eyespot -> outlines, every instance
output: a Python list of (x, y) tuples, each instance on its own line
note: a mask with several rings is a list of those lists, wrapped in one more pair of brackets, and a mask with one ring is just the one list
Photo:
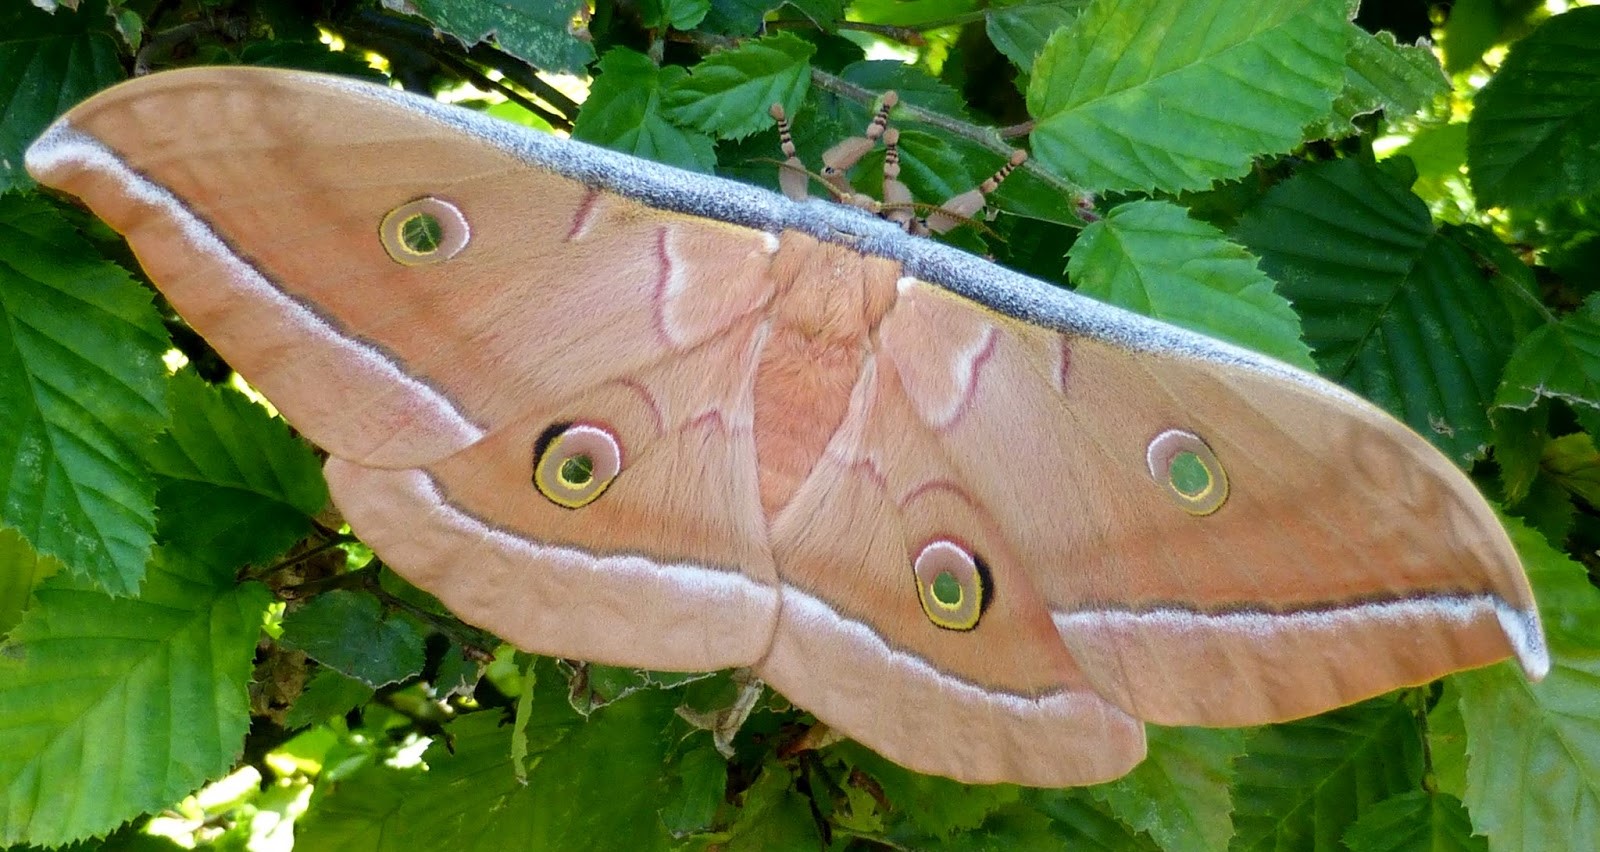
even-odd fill
[(470, 228), (465, 217), (455, 205), (437, 198), (425, 197), (397, 207), (385, 216), (380, 225), (380, 238), (385, 249), (393, 260), (404, 265), (418, 265), (442, 262), (455, 256), (466, 246), (470, 238)]
[(1182, 430), (1173, 429), (1162, 432), (1151, 441), (1147, 450), (1147, 464), (1152, 477), (1183, 510), (1197, 516), (1205, 516), (1217, 511), (1227, 499), (1229, 487), (1225, 470), (1210, 447), (1198, 435)]
[(565, 508), (576, 509), (591, 503), (601, 495), (621, 471), (622, 457), (620, 444), (611, 432), (601, 427), (589, 424), (556, 424), (545, 431), (536, 443), (533, 479), (537, 488), (550, 501)]
[(946, 629), (963, 631), (974, 629), (991, 600), (988, 568), (969, 551), (952, 541), (941, 539), (927, 544), (914, 560), (913, 569), (920, 603), (925, 614), (934, 625)]

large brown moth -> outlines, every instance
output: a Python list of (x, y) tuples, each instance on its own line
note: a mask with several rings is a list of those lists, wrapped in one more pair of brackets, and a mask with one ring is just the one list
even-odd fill
[(1144, 755), (1144, 723), (1227, 726), (1291, 719), (1514, 654), (1531, 678), (1549, 666), (1533, 598), (1506, 533), (1464, 475), (1416, 433), (1339, 387), (1273, 360), (1031, 280), (842, 204), (806, 202), (566, 141), (379, 86), (282, 70), (206, 69), (159, 74), (117, 87), (72, 110), (29, 149), (26, 166), (41, 182), (77, 195), (124, 235), (171, 304), (307, 436), (330, 453), (325, 473), (349, 525), (391, 566), (466, 618), (531, 651), (648, 668), (686, 670), (746, 666), (823, 721), (911, 768), (971, 780), (1074, 785), (1120, 776)]

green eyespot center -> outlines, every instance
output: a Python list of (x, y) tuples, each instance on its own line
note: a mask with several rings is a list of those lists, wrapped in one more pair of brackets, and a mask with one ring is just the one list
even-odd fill
[(437, 217), (427, 212), (417, 212), (401, 221), (399, 232), (400, 240), (407, 249), (417, 255), (429, 255), (439, 250), (443, 240), (443, 228)]
[(585, 487), (594, 479), (594, 460), (589, 455), (577, 455), (564, 460), (560, 467), (559, 476), (562, 483), (570, 488), (577, 489)]
[(951, 571), (946, 570), (938, 574), (931, 585), (931, 593), (936, 602), (943, 607), (953, 610), (960, 608), (963, 597), (963, 591), (960, 582)]
[(1195, 452), (1181, 451), (1173, 456), (1168, 468), (1168, 474), (1172, 487), (1181, 494), (1192, 499), (1200, 498), (1212, 487), (1213, 481), (1212, 476), (1205, 463)]

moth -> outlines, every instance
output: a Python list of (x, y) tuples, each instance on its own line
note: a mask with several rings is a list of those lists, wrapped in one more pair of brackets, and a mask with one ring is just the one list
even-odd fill
[(747, 667), (829, 725), (910, 768), (966, 780), (1052, 786), (1090, 783), (1123, 775), (1145, 754), (1144, 724), (1230, 726), (1290, 719), (1513, 655), (1533, 679), (1549, 668), (1537, 610), (1509, 537), (1465, 476), (1415, 432), (1338, 386), (1254, 353), (1094, 302), (945, 246), (845, 204), (802, 201), (541, 134), (384, 87), (293, 71), (209, 68), (156, 74), (99, 94), (57, 121), (28, 151), (26, 166), (40, 182), (78, 196), (123, 235), (172, 305), (296, 427), (328, 452), (326, 479), (350, 526), (395, 570), (471, 621), (530, 651), (668, 671)]

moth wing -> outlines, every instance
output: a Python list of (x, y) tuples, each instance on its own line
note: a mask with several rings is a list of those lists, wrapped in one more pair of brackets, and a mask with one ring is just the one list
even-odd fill
[[(195, 69), (152, 76), (117, 87), (70, 111), (29, 150), (28, 167), (40, 181), (77, 195), (127, 237), (152, 280), (186, 319), (302, 432), (331, 453), (327, 472), (337, 501), (354, 528), (390, 565), (471, 619), (530, 649), (659, 668), (701, 669), (750, 663), (765, 649), (776, 613), (775, 580), (756, 493), (749, 392), (754, 319), (771, 295), (767, 268), (777, 240), (759, 230), (647, 207), (559, 172), (518, 150), (519, 144), (563, 145), (559, 140), (496, 139), (488, 123), (464, 133), (449, 110), (389, 90), (316, 75), (255, 69)], [(589, 423), (614, 435), (625, 466), (603, 499), (578, 510), (555, 505), (535, 487), (535, 457), (550, 428), (568, 423)]]
[[(824, 721), (908, 767), (972, 782), (1012, 781), (1051, 787), (1092, 783), (1124, 775), (1146, 754), (1142, 724), (1101, 696), (1062, 642), (998, 515), (975, 502), (941, 437), (916, 422), (893, 364), (878, 356), (859, 382), (844, 422), (795, 496), (773, 523), (773, 551), (782, 583), (782, 602), (772, 649), (756, 669), (768, 682)], [(960, 592), (941, 602), (918, 576), (917, 565), (932, 579), (949, 568)], [(977, 554), (983, 566), (960, 564), (961, 552)]]
[(1002, 307), (1036, 299), (1029, 322), (941, 287), (909, 279), (881, 330), (882, 358), (893, 363), (919, 425), (935, 436), (975, 505), (993, 517), (1072, 656), (1101, 694), (1137, 718), (1169, 725), (1245, 725), (1296, 718), (1512, 655), (1536, 678), (1549, 666), (1532, 594), (1504, 529), (1465, 476), (1418, 434), (1354, 395), (1286, 365), (1062, 292), (1031, 293), (980, 282)]

